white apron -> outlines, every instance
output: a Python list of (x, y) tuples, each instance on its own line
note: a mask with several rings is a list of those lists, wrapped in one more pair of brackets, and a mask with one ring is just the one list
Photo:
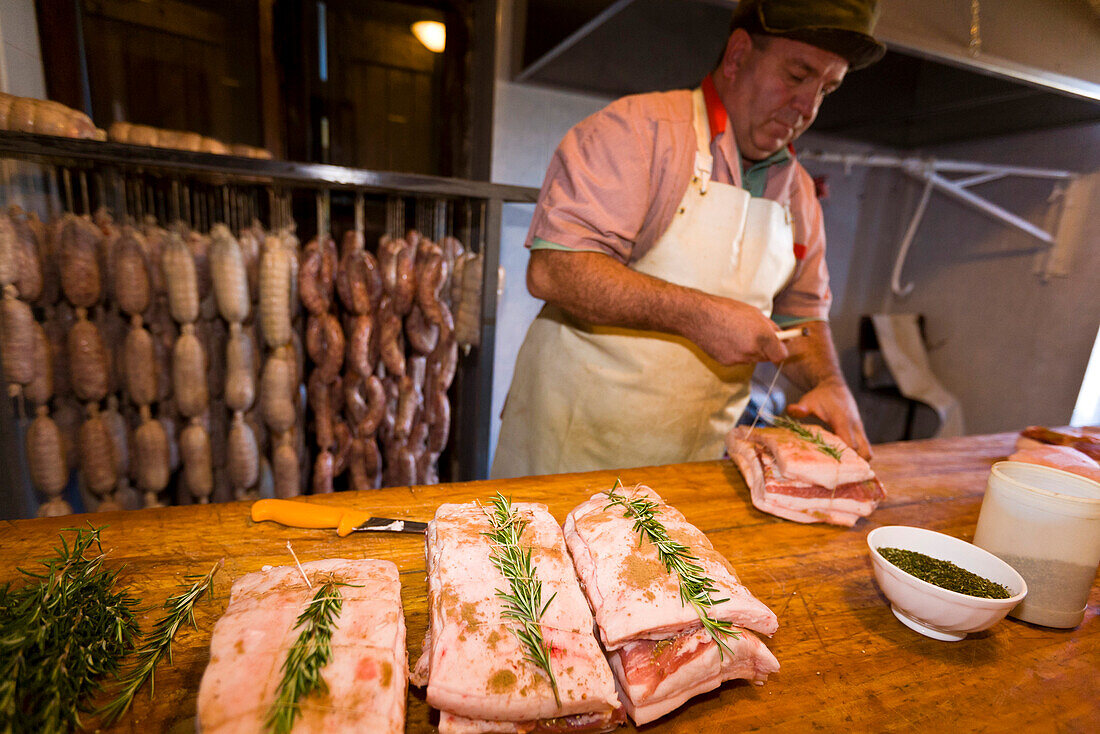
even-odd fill
[[(495, 478), (608, 469), (716, 459), (722, 455), (724, 438), (746, 407), (754, 364), (722, 366), (685, 338), (660, 333), (583, 324), (548, 304), (532, 323), (518, 356), (513, 381), (503, 412), (500, 436), (490, 476)], [(743, 188), (711, 181), (710, 135), (702, 92), (697, 88), (693, 94), (695, 127), (698, 144), (694, 175), (669, 227), (652, 248), (630, 267), (663, 280), (751, 304), (770, 317), (773, 299), (793, 274), (795, 263), (789, 209), (773, 201), (751, 197)]]

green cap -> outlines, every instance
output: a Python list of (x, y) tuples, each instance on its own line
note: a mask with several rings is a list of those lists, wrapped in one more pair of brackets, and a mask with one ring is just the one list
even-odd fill
[(731, 22), (731, 30), (741, 28), (748, 32), (780, 37), (807, 43), (837, 54), (848, 61), (850, 70), (866, 67), (881, 59), (887, 48), (871, 35), (878, 15), (877, 8), (878, 0), (740, 0)]

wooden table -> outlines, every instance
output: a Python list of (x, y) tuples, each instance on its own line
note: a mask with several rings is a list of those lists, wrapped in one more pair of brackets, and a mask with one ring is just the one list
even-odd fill
[[(380, 516), (428, 520), (440, 502), (486, 499), (498, 490), (516, 500), (545, 502), (560, 522), (574, 505), (621, 477), (625, 483), (647, 482), (701, 528), (734, 565), (746, 586), (779, 615), (780, 629), (767, 644), (783, 666), (762, 688), (735, 681), (694, 699), (644, 731), (690, 732), (762, 729), (778, 731), (1025, 731), (1094, 732), (1100, 730), (1100, 585), (1093, 587), (1084, 621), (1074, 630), (1048, 629), (1009, 619), (956, 643), (940, 642), (919, 635), (896, 621), (873, 579), (865, 538), (872, 527), (907, 523), (971, 540), (990, 466), (1011, 451), (1014, 434), (879, 445), (873, 465), (887, 488), (888, 498), (871, 519), (849, 529), (784, 521), (754, 510), (739, 473), (730, 462), (708, 462), (630, 470), (393, 489), (310, 498), (320, 502), (370, 509)], [(193, 731), (197, 690), (207, 660), (210, 629), (226, 606), (230, 582), (243, 574), (292, 561), (285, 547), (288, 538), (302, 562), (333, 557), (391, 559), (401, 568), (410, 662), (417, 660), (427, 620), (423, 540), (417, 536), (356, 534), (341, 540), (329, 531), (297, 530), (250, 522), (245, 502), (4, 523), (0, 537), (1, 581), (17, 577), (16, 567), (48, 555), (62, 529), (87, 522), (108, 526), (101, 534), (113, 562), (126, 565), (121, 578), (152, 606), (175, 592), (184, 575), (205, 572), (221, 557), (226, 565), (215, 580), (215, 598), (197, 607), (198, 630), (187, 628), (176, 637), (173, 666), (162, 664), (156, 675), (156, 696), (151, 700), (145, 690), (117, 731)], [(420, 689), (409, 687), (407, 732), (434, 732), (433, 716)]]

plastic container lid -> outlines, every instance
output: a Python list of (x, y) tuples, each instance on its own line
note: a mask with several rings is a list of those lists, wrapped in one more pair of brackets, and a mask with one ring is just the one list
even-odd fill
[[(991, 471), (994, 478), (994, 484), (998, 489), (1013, 491), (1017, 497), (1037, 503), (1049, 510), (1088, 517), (1100, 517), (1100, 483), (1078, 474), (1046, 466), (1017, 461), (1002, 461), (994, 464)], [(1058, 492), (1038, 485), (1056, 483)]]

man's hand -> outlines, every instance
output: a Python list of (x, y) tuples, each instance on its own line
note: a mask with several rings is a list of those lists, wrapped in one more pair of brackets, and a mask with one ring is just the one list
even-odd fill
[(791, 357), (783, 366), (783, 373), (806, 392), (801, 399), (787, 407), (787, 411), (796, 418), (805, 418), (813, 415), (825, 423), (863, 458), (870, 460), (872, 453), (855, 401), (847, 386), (840, 368), (828, 323), (823, 321), (807, 323), (808, 337), (792, 339), (788, 344)]
[(721, 364), (728, 365), (767, 361), (779, 364), (788, 357), (788, 350), (776, 336), (777, 328), (774, 322), (763, 315), (759, 309), (743, 302), (717, 296), (704, 294), (709, 301), (702, 304), (697, 316), (683, 334)]
[(831, 378), (819, 383), (803, 395), (800, 400), (787, 406), (787, 412), (793, 416), (802, 419), (814, 416), (827, 424), (843, 441), (856, 450), (859, 455), (868, 460), (872, 459), (872, 452), (855, 401), (843, 379)]

